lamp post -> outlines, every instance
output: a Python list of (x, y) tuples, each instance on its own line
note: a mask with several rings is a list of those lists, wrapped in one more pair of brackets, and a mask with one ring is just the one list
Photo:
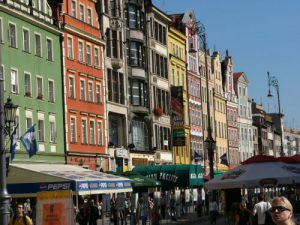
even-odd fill
[(216, 141), (213, 139), (212, 134), (211, 122), (210, 113), (210, 104), (209, 85), (208, 65), (207, 58), (207, 49), (206, 36), (205, 27), (202, 23), (198, 22), (198, 34), (203, 44), (203, 48), (205, 56), (205, 68), (206, 86), (207, 106), (207, 137), (204, 142), (204, 145), (207, 150), (208, 154), (209, 163), (210, 175), (210, 179), (214, 179), (214, 162), (213, 164), (214, 156), (214, 150), (216, 145)]
[(279, 126), (280, 124), (280, 139), (281, 143), (280, 150), (280, 156), (284, 156), (285, 155), (283, 149), (283, 136), (282, 127), (282, 123), (281, 118), (282, 120), (281, 108), (280, 101), (279, 88), (279, 84), (278, 80), (275, 76), (271, 76), (270, 77), (269, 72), (267, 72), (268, 79), (268, 83), (269, 91), (267, 97), (271, 97), (273, 96), (270, 89), (271, 86), (275, 87), (277, 94), (278, 108), (279, 122), (280, 120)]
[(1, 123), (0, 128), (0, 137), (1, 135), (0, 144), (0, 164), (1, 162), (0, 169), (0, 224), (8, 224), (8, 222), (10, 211), (10, 197), (7, 191), (6, 174), (7, 167), (6, 166), (6, 152), (5, 140), (6, 136), (9, 136), (11, 140), (11, 127), (15, 124), (15, 120), (16, 110), (18, 106), (13, 104), (11, 98), (8, 98), (6, 103), (4, 104), (3, 78), (1, 75), (0, 80), (0, 119)]

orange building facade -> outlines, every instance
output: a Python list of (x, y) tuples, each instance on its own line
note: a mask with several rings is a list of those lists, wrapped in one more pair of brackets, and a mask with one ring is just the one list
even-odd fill
[(66, 0), (62, 5), (62, 27), (64, 31), (63, 39), (64, 53), (64, 85), (66, 140), (66, 155), (67, 163), (73, 165), (77, 165), (94, 170), (108, 170), (109, 166), (109, 160), (106, 145), (106, 133), (105, 96), (105, 91), (103, 53), (104, 42), (101, 35), (96, 8), (95, 1), (91, 0), (84, 0), (80, 1), (72, 0)]

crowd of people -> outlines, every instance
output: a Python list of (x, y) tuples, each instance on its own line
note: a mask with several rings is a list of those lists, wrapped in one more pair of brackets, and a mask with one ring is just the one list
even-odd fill
[[(113, 225), (135, 225), (139, 224), (146, 225), (150, 220), (152, 225), (159, 225), (161, 220), (168, 218), (176, 222), (178, 217), (187, 213), (187, 202), (182, 192), (179, 198), (173, 192), (169, 196), (162, 192), (159, 199), (154, 198), (153, 194), (146, 194), (138, 196), (136, 203), (130, 195), (124, 196), (119, 202), (117, 197), (114, 193), (109, 200), (109, 207), (103, 210), (103, 202), (92, 198), (88, 199), (82, 199), (78, 207), (74, 206), (74, 213), (76, 221), (79, 225), (97, 225), (97, 220), (105, 216), (109, 217), (110, 221)], [(297, 225), (294, 221), (293, 206), (289, 200), (285, 197), (274, 197), (270, 202), (266, 200), (264, 194), (258, 194), (255, 202), (250, 202), (245, 199), (241, 202), (230, 206), (231, 220), (226, 224), (239, 225)], [(26, 199), (25, 201), (11, 202), (11, 208), (9, 225), (35, 225), (35, 219), (36, 215), (35, 208), (35, 204), (31, 203), (30, 199)], [(220, 214), (220, 202), (213, 196), (209, 196), (208, 200), (203, 202), (203, 198), (198, 198), (197, 204), (195, 204), (198, 216), (202, 216), (202, 214), (209, 215), (211, 224), (216, 224), (218, 215)]]

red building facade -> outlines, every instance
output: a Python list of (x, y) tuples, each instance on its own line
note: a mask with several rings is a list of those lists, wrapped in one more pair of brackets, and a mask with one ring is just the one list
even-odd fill
[(69, 164), (82, 166), (94, 170), (108, 170), (108, 163), (107, 146), (105, 136), (106, 127), (105, 120), (105, 91), (103, 53), (104, 42), (101, 35), (96, 8), (95, 1), (91, 0), (67, 0), (62, 4), (61, 13), (62, 28), (64, 29), (63, 43), (64, 41), (64, 79), (65, 101), (66, 155), (67, 163)]

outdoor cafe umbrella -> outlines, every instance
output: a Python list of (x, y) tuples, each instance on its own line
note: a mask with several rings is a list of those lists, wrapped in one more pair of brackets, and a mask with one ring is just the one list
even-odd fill
[(275, 158), (266, 158), (265, 156), (263, 160), (258, 160), (250, 159), (243, 164), (223, 174), (218, 176), (211, 180), (205, 183), (205, 187), (212, 190), (221, 189), (241, 188), (262, 187), (266, 187), (282, 185), (300, 184), (300, 163), (287, 163), (283, 161), (276, 160)]
[(133, 171), (128, 171), (121, 173), (116, 172), (112, 171), (108, 171), (106, 172), (115, 175), (122, 176), (130, 179), (132, 182), (131, 184), (133, 188), (142, 188), (153, 187), (157, 187), (161, 186), (161, 182), (154, 179), (149, 178), (138, 173), (132, 172)]
[(161, 182), (154, 179), (149, 178), (140, 174), (129, 171), (122, 174), (121, 175), (121, 176), (125, 175), (124, 176), (132, 180), (132, 187), (135, 188), (155, 187), (157, 187), (161, 186)]

